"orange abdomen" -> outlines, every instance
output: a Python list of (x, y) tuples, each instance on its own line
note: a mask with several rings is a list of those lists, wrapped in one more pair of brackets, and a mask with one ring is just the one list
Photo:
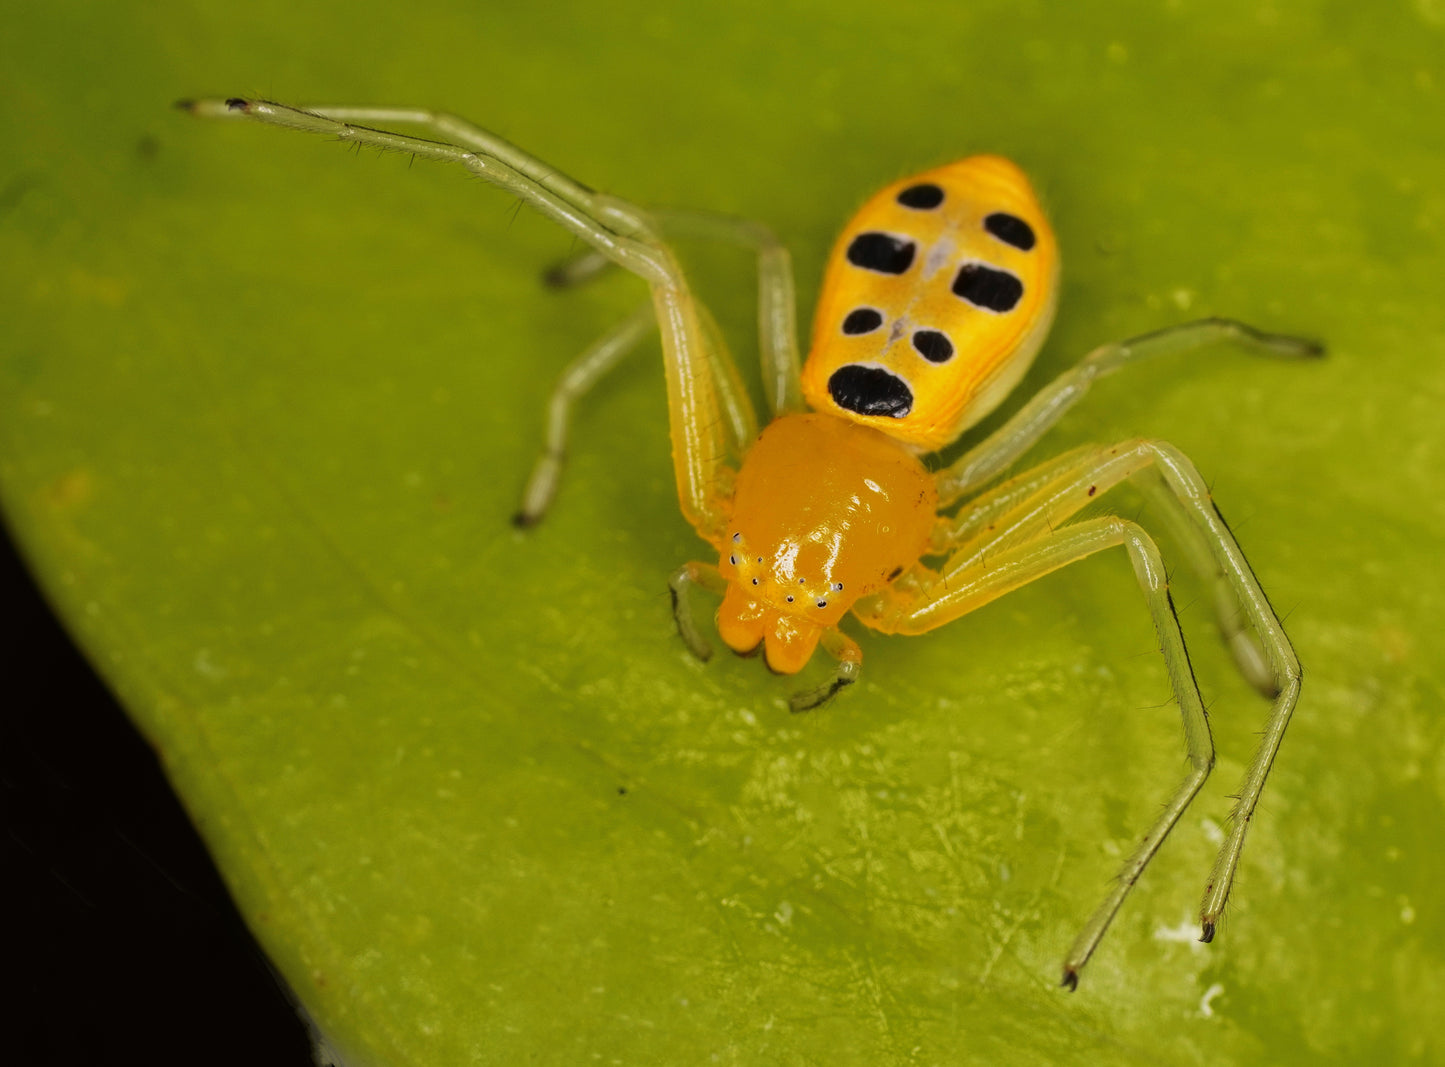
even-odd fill
[(831, 255), (818, 304), (810, 352), (802, 374), (802, 389), (810, 408), (869, 425), (923, 452), (939, 450), (989, 413), (1019, 381), (1041, 346), (1054, 314), (1059, 257), (1054, 235), (1025, 173), (1014, 164), (997, 156), (974, 156), (891, 184), (869, 199), (844, 229)]

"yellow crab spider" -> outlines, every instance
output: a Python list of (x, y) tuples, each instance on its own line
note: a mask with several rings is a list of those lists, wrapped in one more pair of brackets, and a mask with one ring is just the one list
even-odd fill
[[(688, 606), (694, 585), (723, 597), (716, 624), (722, 640), (737, 653), (761, 652), (777, 673), (797, 673), (819, 645), (838, 662), (831, 683), (793, 697), (794, 711), (819, 706), (858, 677), (863, 651), (838, 625), (845, 612), (883, 633), (925, 633), (1045, 575), (1111, 547), (1125, 548), (1152, 618), (1183, 723), (1189, 769), (1065, 957), (1062, 985), (1072, 990), (1134, 884), (1204, 783), (1215, 759), (1212, 738), (1155, 541), (1139, 523), (1115, 516), (1075, 517), (1095, 497), (1126, 481), (1145, 493), (1213, 592), (1219, 626), (1241, 672), (1272, 705), (1202, 899), (1200, 941), (1211, 941), (1231, 888), (1249, 826), (1300, 691), (1301, 668), (1285, 632), (1193, 463), (1173, 446), (1151, 439), (1080, 448), (998, 481), (1099, 378), (1131, 364), (1228, 340), (1265, 355), (1320, 356), (1322, 345), (1212, 318), (1101, 346), (1040, 391), (1007, 422), (952, 463), (931, 471), (921, 462), (987, 415), (1019, 381), (1043, 342), (1055, 310), (1059, 258), (1054, 236), (1025, 174), (1006, 159), (978, 155), (893, 183), (871, 198), (846, 226), (829, 261), (806, 364), (799, 360), (789, 254), (761, 224), (690, 212), (651, 211), (581, 185), (496, 135), (447, 114), (409, 108), (299, 108), (235, 98), (182, 103), (197, 116), (245, 118), (459, 165), (514, 194), (582, 239), (594, 250), (553, 274), (560, 285), (583, 280), (611, 262), (647, 281), (652, 299), (569, 366), (553, 394), (546, 445), (524, 493), (519, 524), (537, 522), (554, 496), (560, 474), (570, 405), (656, 325), (662, 342), (676, 483), (683, 516), (717, 554), (718, 563), (689, 562), (670, 579), (678, 630), (689, 648), (704, 660), (711, 651)], [(663, 238), (680, 233), (738, 243), (756, 251), (761, 361), (771, 420), (762, 431), (718, 332)], [(419, 127), (427, 138), (384, 131), (381, 124)]]

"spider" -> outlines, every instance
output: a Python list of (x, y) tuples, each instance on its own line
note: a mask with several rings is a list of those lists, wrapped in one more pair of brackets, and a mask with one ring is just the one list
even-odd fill
[[(1235, 876), (1246, 833), (1300, 691), (1301, 669), (1293, 647), (1196, 468), (1178, 449), (1156, 439), (1079, 447), (1000, 481), (1097, 379), (1132, 364), (1228, 340), (1267, 356), (1322, 356), (1320, 344), (1213, 317), (1096, 348), (955, 461), (931, 470), (923, 462), (991, 412), (1018, 383), (1042, 344), (1055, 311), (1059, 256), (1054, 236), (1026, 175), (1005, 158), (978, 155), (889, 184), (868, 201), (845, 227), (827, 266), (806, 364), (799, 359), (790, 256), (764, 225), (705, 213), (642, 208), (574, 181), (500, 137), (448, 114), (419, 109), (356, 107), (293, 108), (256, 99), (181, 101), (196, 116), (245, 118), (459, 165), (517, 196), (588, 243), (595, 250), (555, 270), (552, 281), (571, 285), (614, 263), (647, 281), (652, 299), (568, 366), (553, 394), (545, 447), (528, 482), (517, 523), (540, 520), (558, 488), (571, 405), (657, 324), (662, 340), (676, 484), (683, 514), (719, 561), (686, 563), (670, 579), (677, 629), (692, 653), (706, 661), (711, 651), (689, 608), (694, 586), (721, 597), (716, 630), (733, 652), (762, 654), (775, 673), (798, 673), (820, 646), (837, 663), (829, 683), (791, 697), (795, 712), (818, 707), (858, 678), (863, 651), (838, 625), (846, 612), (882, 633), (918, 634), (934, 629), (1062, 567), (1116, 546), (1125, 549), (1150, 612), (1183, 722), (1189, 769), (1064, 958), (1062, 985), (1071, 990), (1136, 881), (1205, 782), (1214, 762), (1213, 741), (1155, 541), (1139, 523), (1117, 516), (1077, 517), (1098, 496), (1127, 481), (1143, 492), (1175, 535), (1188, 562), (1212, 586), (1219, 625), (1241, 673), (1272, 705), (1202, 898), (1200, 941), (1211, 941)], [(761, 363), (771, 420), (762, 432), (714, 321), (693, 294), (665, 237), (681, 234), (730, 242), (753, 250), (758, 264)], [(412, 125), (429, 138), (387, 132), (380, 124)]]

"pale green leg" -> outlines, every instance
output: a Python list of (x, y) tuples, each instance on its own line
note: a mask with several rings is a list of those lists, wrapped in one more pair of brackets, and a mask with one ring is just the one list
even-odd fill
[(548, 268), (541, 277), (545, 285), (556, 288), (569, 288), (586, 284), (615, 266), (611, 260), (597, 251), (589, 249), (561, 261)]
[(669, 584), (675, 621), (679, 634), (691, 652), (701, 661), (706, 662), (712, 657), (712, 647), (696, 623), (689, 590), (696, 587), (719, 596), (725, 594), (727, 583), (715, 566), (707, 563), (692, 561), (677, 569), (670, 578)]
[(1144, 473), (1143, 485), (1156, 505), (1163, 509), (1197, 567), (1212, 581), (1217, 601), (1226, 587), (1232, 604), (1225, 612), (1224, 634), (1243, 673), (1272, 703), (1260, 744), (1238, 795), (1228, 836), (1216, 859), (1201, 905), (1202, 940), (1211, 940), (1234, 879), (1250, 821), (1293, 712), (1301, 686), (1301, 668), (1290, 641), (1231, 532), (1211, 498), (1206, 483), (1190, 461), (1174, 447), (1163, 442), (1138, 441), (1099, 451), (1097, 458), (1042, 491), (1000, 522), (1000, 529), (962, 545), (944, 568), (948, 582), (955, 581), (955, 572), (990, 560), (1009, 546), (1056, 527), (1098, 495), (1123, 480)]
[(342, 123), (372, 123), (413, 125), (429, 129), (443, 140), (454, 142), (502, 162), (513, 170), (564, 199), (579, 205), (587, 204), (596, 196), (595, 191), (571, 178), (500, 136), (452, 114), (429, 109), (356, 106), (324, 106), (299, 109)]
[(758, 435), (756, 416), (745, 385), (719, 326), (707, 306), (698, 302), (697, 311), (708, 347), (708, 353), (722, 418), (727, 433), (728, 455), (740, 463), (743, 455)]
[(962, 545), (1007, 525), (1004, 517), (1045, 488), (1077, 469), (1102, 450), (1098, 445), (1084, 445), (1063, 453), (1000, 484), (964, 504), (953, 516), (940, 516), (933, 531), (929, 555), (941, 555), (952, 552)]
[(1155, 506), (1155, 510), (1170, 531), (1191, 567), (1208, 585), (1216, 622), (1238, 668), (1247, 681), (1266, 698), (1273, 700), (1279, 692), (1278, 682), (1270, 666), (1268, 654), (1255, 636), (1236, 590), (1216, 558), (1206, 531), (1190, 514), (1157, 469), (1150, 467), (1136, 473), (1131, 480)]
[(1293, 711), (1301, 685), (1301, 668), (1289, 639), (1196, 468), (1180, 451), (1164, 442), (1138, 441), (1100, 450), (1095, 457), (1041, 491), (999, 521), (999, 527), (959, 547), (943, 569), (950, 582), (956, 572), (989, 560), (1008, 547), (1060, 525), (1095, 497), (1127, 478), (1139, 482), (1176, 532), (1191, 561), (1212, 584), (1224, 635), (1242, 673), (1272, 704), (1259, 748), (1239, 793), (1229, 834), (1218, 856), (1200, 909), (1204, 940), (1210, 940), (1233, 881), (1250, 820)]
[(1064, 962), (1063, 985), (1075, 989), (1080, 971), (1097, 948), (1115, 915), (1164, 840), (1205, 782), (1213, 764), (1214, 750), (1205, 712), (1167, 585), (1164, 566), (1154, 542), (1138, 525), (1114, 516), (1079, 522), (1012, 547), (973, 567), (952, 571), (923, 596), (900, 599), (888, 605), (881, 617), (864, 621), (887, 632), (922, 633), (957, 618), (1054, 571), (1118, 544), (1127, 548), (1139, 584), (1148, 604), (1183, 722), (1189, 770), (1120, 873), (1112, 890), (1080, 931)]
[[(803, 410), (795, 315), (796, 301), (790, 255), (766, 226), (753, 221), (696, 211), (661, 209), (645, 213), (612, 201), (607, 218), (641, 229), (653, 223), (670, 233), (738, 244), (753, 250), (758, 257), (760, 350), (772, 413)], [(520, 173), (573, 203), (594, 206), (599, 197), (592, 190), (569, 178), (499, 136), (448, 113), (408, 108), (326, 107), (306, 110), (342, 122), (404, 123), (428, 127), (440, 135), (497, 158)], [(702, 304), (696, 305), (712, 345), (713, 369), (718, 378), (720, 398), (734, 441), (734, 455), (756, 435), (757, 426), (744, 387), (715, 323)], [(614, 260), (596, 250), (565, 261), (547, 272), (544, 280), (557, 287), (579, 285), (601, 274)], [(527, 500), (517, 517), (532, 516), (527, 525), (541, 517), (541, 511), (529, 509)], [(591, 348), (564, 375), (570, 374), (595, 352)], [(536, 487), (545, 452), (528, 488)], [(601, 373), (620, 362), (612, 359)], [(598, 345), (608, 344), (610, 333)]]
[[(450, 116), (414, 109), (349, 108), (297, 109), (264, 101), (235, 99), (185, 102), (183, 108), (204, 117), (246, 117), (266, 123), (328, 135), (342, 141), (455, 164), (511, 192), (650, 284), (663, 343), (675, 473), (683, 515), (705, 539), (716, 540), (726, 524), (733, 470), (729, 463), (726, 420), (721, 415), (713, 368), (720, 354), (710, 352), (698, 307), (672, 254), (656, 237), (655, 226), (644, 211), (624, 201), (592, 191), (500, 138)], [(408, 122), (462, 142), (458, 144), (407, 136), (356, 124), (362, 120)]]
[(1259, 353), (1289, 358), (1323, 355), (1323, 345), (1310, 340), (1264, 332), (1234, 320), (1213, 318), (1187, 323), (1095, 349), (1074, 367), (1043, 388), (1000, 428), (936, 476), (941, 502), (945, 507), (996, 478), (1028, 451), (1089, 389), (1093, 382), (1129, 364), (1198, 348), (1227, 339)]
[[(770, 408), (777, 414), (781, 405), (794, 405), (783, 410), (802, 410), (795, 318), (795, 297), (790, 257), (768, 228), (756, 222), (696, 211), (657, 209), (649, 213), (665, 234), (738, 244), (753, 250), (758, 256), (760, 352)], [(739, 459), (758, 431), (735, 361), (727, 353), (726, 342), (711, 315), (701, 303), (697, 310), (710, 345), (716, 386), (731, 440), (732, 454)], [(612, 263), (598, 252), (588, 251), (557, 264), (546, 272), (543, 280), (554, 287), (569, 287), (587, 283), (602, 274)], [(519, 524), (529, 525), (541, 518), (541, 511), (529, 507), (532, 491), (545, 485), (543, 466), (548, 466), (552, 492), (561, 463), (551, 460), (550, 440), (529, 484), (527, 500), (518, 516)], [(588, 358), (588, 353), (564, 374), (564, 381)], [(599, 376), (620, 362), (615, 359), (599, 371)], [(543, 507), (550, 502), (550, 495), (541, 500)], [(597, 379), (589, 378), (587, 388)]]
[[(1264, 674), (1253, 681), (1272, 702), (1262, 737), (1238, 794), (1228, 835), (1217, 856), (1201, 904), (1202, 941), (1212, 940), (1233, 883), (1249, 826), (1292, 715), (1302, 685), (1302, 671), (1292, 644), (1223, 518), (1210, 497), (1208, 486), (1190, 461), (1176, 449), (1161, 442), (1144, 442), (1156, 470), (1184, 513), (1188, 514), (1202, 532), (1200, 541), (1212, 555), (1222, 579), (1229, 583), (1263, 653)], [(1167, 494), (1156, 494), (1156, 499), (1167, 499)], [(1237, 639), (1232, 638), (1238, 661)]]
[[(1088, 444), (1063, 454), (1002, 483), (965, 504), (953, 517), (941, 517), (935, 528), (930, 553), (939, 556), (975, 541), (970, 550), (955, 556), (952, 566), (967, 566), (971, 561), (1033, 536), (1040, 524), (1056, 525), (1090, 501), (1078, 495), (1078, 487), (1063, 489), (1058, 500), (1040, 497), (1033, 522), (1018, 514), (1007, 520), (1004, 516), (1061, 478), (1092, 467), (1112, 450)], [(1151, 466), (1128, 474), (1144, 495), (1153, 501), (1196, 573), (1208, 583), (1217, 623), (1242, 675), (1261, 693), (1272, 700), (1278, 689), (1264, 650), (1250, 629), (1234, 587), (1217, 563), (1204, 528), (1180, 507), (1178, 498)], [(1102, 485), (1091, 481), (1095, 496), (1116, 483), (1105, 478)], [(988, 535), (1000, 531), (1002, 538)]]
[[(543, 464), (549, 464), (548, 455), (552, 453), (552, 438), (565, 433), (565, 421), (559, 432), (557, 418), (565, 419), (568, 406), (621, 363), (621, 357), (656, 321), (650, 304), (636, 313), (646, 318), (642, 332), (624, 342), (625, 346), (615, 359), (603, 359), (601, 348), (610, 349), (616, 335), (608, 333), (565, 369), (552, 396), (552, 423), (538, 465), (533, 470), (522, 511), (517, 513), (518, 525), (529, 526), (541, 519), (543, 514), (529, 509), (530, 493), (541, 486)], [(695, 310), (707, 344), (708, 360), (728, 436), (728, 454), (739, 460), (757, 434), (757, 423), (747, 391), (711, 311), (700, 301)], [(556, 285), (576, 285), (596, 275), (586, 265), (594, 256), (607, 266), (613, 266), (607, 259), (588, 253), (549, 270), (548, 277)], [(559, 462), (550, 477), (553, 481), (551, 493), (540, 501), (543, 508), (550, 505), (556, 491), (555, 480), (562, 476)], [(571, 380), (575, 373), (585, 374), (585, 383), (579, 387), (571, 386)], [(618, 326), (616, 334), (630, 334), (631, 319)], [(556, 408), (565, 391), (564, 414), (556, 416)], [(570, 268), (575, 265), (584, 265), (575, 274)], [(533, 516), (526, 522), (519, 522), (526, 515)], [(594, 367), (594, 356), (600, 360)]]
[[(696, 211), (664, 208), (648, 212), (665, 234), (736, 244), (752, 250), (757, 255), (759, 347), (763, 381), (770, 412), (773, 416), (806, 410), (801, 393), (801, 365), (796, 326), (796, 293), (790, 254), (766, 225), (750, 220)], [(543, 278), (549, 285), (560, 287), (582, 284), (600, 275), (611, 263), (599, 253), (588, 251), (563, 261), (547, 271)]]
[[(696, 310), (708, 344), (708, 353), (719, 401), (729, 434), (730, 455), (739, 460), (757, 434), (757, 424), (746, 386), (743, 382), (720, 329), (706, 305), (698, 302)], [(544, 283), (557, 288), (570, 288), (590, 282), (615, 264), (599, 253), (590, 250), (555, 265), (544, 274)], [(597, 377), (589, 380), (587, 388), (595, 384), (596, 380), (619, 364), (621, 360), (613, 360), (598, 371)], [(585, 353), (578, 364), (588, 359)], [(564, 381), (573, 368), (564, 373)]]
[(565, 459), (570, 418), (573, 404), (624, 358), (655, 325), (652, 305), (648, 302), (587, 349), (563, 371), (550, 397), (545, 441), (523, 494), (522, 503), (513, 520), (518, 527), (529, 527), (539, 522), (555, 497)]
[[(586, 188), (513, 145), (460, 120), (419, 109), (335, 107), (296, 108), (261, 100), (230, 99), (182, 102), (191, 113), (208, 118), (246, 118), (291, 129), (324, 134), (341, 141), (459, 165), (519, 197), (633, 273), (656, 285), (673, 285), (679, 280), (666, 252), (651, 235), (645, 213), (630, 205)], [(416, 138), (354, 123), (385, 120), (415, 123), (439, 134), (456, 137), (462, 144)]]
[[(970, 575), (1008, 566), (1007, 559), (1048, 535), (1099, 495), (1128, 478), (1139, 482), (1176, 532), (1195, 566), (1213, 583), (1216, 598), (1231, 600), (1223, 630), (1243, 674), (1273, 702), (1262, 739), (1239, 793), (1228, 836), (1217, 857), (1201, 905), (1202, 941), (1211, 940), (1229, 893), (1252, 816), (1298, 698), (1302, 675), (1296, 654), (1241, 550), (1211, 499), (1207, 485), (1187, 457), (1166, 442), (1138, 441), (1107, 448), (1077, 450), (1078, 464), (1071, 470), (1055, 461), (998, 488), (999, 497), (1016, 500), (1014, 507), (980, 528), (951, 555), (935, 580), (935, 590), (956, 590)], [(900, 608), (881, 597), (859, 616), (881, 630), (896, 626)], [(910, 610), (909, 633), (930, 610), (927, 599)], [(1021, 501), (1009, 489), (1013, 485), (1040, 487)], [(949, 608), (947, 619), (961, 614)], [(991, 493), (979, 499), (987, 506)]]
[(770, 411), (773, 416), (805, 410), (801, 389), (801, 361), (797, 336), (795, 284), (790, 254), (768, 227), (756, 221), (691, 210), (657, 209), (652, 213), (665, 233), (677, 236), (698, 238), (736, 244), (754, 251), (757, 257), (758, 285), (758, 323), (763, 382)]

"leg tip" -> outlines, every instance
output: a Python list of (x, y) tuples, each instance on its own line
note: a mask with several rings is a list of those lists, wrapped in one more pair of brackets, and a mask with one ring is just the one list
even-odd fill
[(518, 529), (529, 529), (537, 525), (543, 517), (539, 514), (530, 513), (524, 510), (520, 510), (512, 516), (511, 522), (514, 527)]
[(827, 704), (842, 690), (853, 683), (853, 678), (837, 678), (827, 686), (791, 695), (788, 700), (790, 712), (797, 714), (815, 710)]
[(1213, 921), (1205, 920), (1202, 923), (1201, 934), (1198, 940), (1202, 943), (1210, 943), (1214, 938), (1216, 931), (1216, 925)]
[(1283, 691), (1278, 685), (1271, 683), (1260, 683), (1255, 686), (1257, 692), (1265, 699), (1272, 702), (1278, 699)]
[(711, 645), (702, 639), (701, 635), (694, 631), (690, 633), (685, 631), (679, 625), (679, 635), (690, 654), (701, 663), (706, 664), (713, 658), (713, 649)]
[(225, 117), (234, 112), (250, 113), (252, 102), (242, 98), (229, 98), (224, 100), (210, 99), (183, 98), (174, 102), (173, 106), (196, 117), (212, 119)]
[(1077, 990), (1079, 975), (1077, 970), (1071, 967), (1065, 967), (1060, 986), (1071, 993)]

